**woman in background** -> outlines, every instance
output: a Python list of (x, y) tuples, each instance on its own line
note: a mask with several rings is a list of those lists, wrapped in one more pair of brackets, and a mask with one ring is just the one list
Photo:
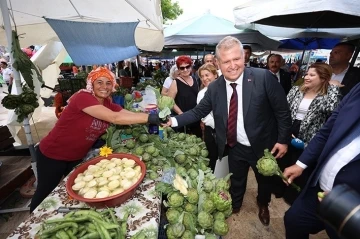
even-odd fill
[[(218, 159), (218, 153), (216, 141), (215, 136), (215, 125), (213, 116), (212, 112), (200, 121), (202, 126), (204, 139), (207, 149), (209, 153), (210, 164), (209, 165), (212, 171), (214, 171), (217, 159)], [(216, 67), (212, 63), (208, 63), (203, 65), (198, 69), (198, 73), (202, 83), (204, 87), (203, 89), (199, 91), (197, 98), (197, 104), (201, 101), (204, 96), (206, 91), (209, 84), (214, 81), (218, 78), (217, 71)]]
[(162, 95), (166, 96), (168, 93), (170, 87), (173, 81), (174, 80), (179, 76), (179, 72), (176, 65), (173, 65), (170, 70), (169, 76), (165, 79), (161, 93)]
[[(339, 89), (341, 86), (339, 82), (331, 79), (332, 75), (332, 70), (331, 66), (325, 63), (315, 63), (310, 66), (304, 79), (304, 83), (300, 86), (293, 86), (286, 98), (290, 108), (292, 120), (292, 132), (293, 138), (298, 138), (304, 142), (304, 148), (296, 148), (292, 145), (289, 145), (288, 151), (285, 157), (279, 162), (282, 169), (283, 167), (282, 162), (286, 164), (286, 167), (295, 164), (297, 160), (302, 153), (304, 149), (326, 121), (338, 104), (340, 102), (341, 96)], [(304, 173), (294, 181), (301, 187), (305, 186), (307, 179), (310, 175), (313, 169), (310, 167), (304, 171)], [(287, 202), (292, 203), (296, 198), (298, 194), (293, 188), (287, 188), (284, 197)]]
[[(187, 111), (193, 109), (197, 105), (196, 101), (199, 90), (199, 86), (195, 80), (191, 77), (192, 67), (192, 61), (190, 57), (186, 56), (179, 56), (176, 61), (176, 65), (179, 71), (179, 75), (172, 83), (170, 87), (168, 92), (168, 96), (174, 98), (175, 104), (173, 109), (175, 113), (179, 115)], [(177, 131), (195, 135), (198, 137), (202, 137), (202, 132), (200, 126), (200, 122), (196, 122), (177, 129)]]

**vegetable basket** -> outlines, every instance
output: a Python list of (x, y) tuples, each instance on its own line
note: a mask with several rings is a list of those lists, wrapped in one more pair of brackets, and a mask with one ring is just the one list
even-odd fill
[[(70, 175), (66, 183), (66, 188), (67, 192), (71, 198), (84, 202), (90, 206), (96, 208), (115, 207), (120, 205), (133, 196), (138, 186), (143, 180), (145, 176), (146, 172), (146, 167), (144, 163), (140, 159), (140, 158), (134, 155), (122, 153), (115, 153), (105, 157), (97, 157), (87, 161), (78, 166)], [(87, 169), (89, 165), (94, 165), (104, 159), (110, 159), (113, 158), (126, 158), (134, 160), (141, 168), (141, 176), (137, 182), (129, 188), (122, 192), (122, 193), (104, 198), (95, 198), (91, 199), (85, 198), (77, 194), (72, 188), (72, 186), (78, 174), (83, 173)]]

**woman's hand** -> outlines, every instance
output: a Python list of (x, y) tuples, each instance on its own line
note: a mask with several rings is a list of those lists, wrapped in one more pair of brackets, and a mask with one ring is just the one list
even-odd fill
[(345, 86), (338, 81), (336, 80), (331, 80), (330, 79), (329, 84), (332, 85), (340, 87), (344, 87)]

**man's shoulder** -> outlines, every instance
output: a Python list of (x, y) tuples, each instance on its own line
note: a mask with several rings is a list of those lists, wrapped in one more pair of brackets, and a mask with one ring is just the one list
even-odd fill
[[(356, 67), (352, 67), (354, 66), (350, 67), (349, 66), (348, 72), (351, 73), (349, 72), (353, 73), (360, 74), (360, 68)], [(360, 75), (359, 76), (360, 78)]]

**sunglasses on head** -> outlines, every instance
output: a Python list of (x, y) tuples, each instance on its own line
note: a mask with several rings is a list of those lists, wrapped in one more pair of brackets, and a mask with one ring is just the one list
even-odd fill
[(182, 71), (186, 69), (190, 69), (191, 67), (191, 65), (186, 65), (188, 66), (180, 66), (179, 69), (180, 70)]

